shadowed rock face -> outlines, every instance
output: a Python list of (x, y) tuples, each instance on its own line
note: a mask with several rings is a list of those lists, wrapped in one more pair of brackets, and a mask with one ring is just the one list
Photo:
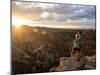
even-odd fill
[[(60, 63), (60, 65), (56, 67), (51, 68), (50, 71), (71, 71), (78, 70), (91, 69), (95, 69), (96, 68), (96, 64), (95, 61), (97, 60), (91, 59), (92, 57), (85, 56), (81, 58), (80, 61), (77, 61), (73, 58), (75, 57), (68, 57), (70, 58), (66, 57), (61, 57), (60, 60), (61, 58)], [(90, 58), (90, 59), (89, 60), (89, 58)]]

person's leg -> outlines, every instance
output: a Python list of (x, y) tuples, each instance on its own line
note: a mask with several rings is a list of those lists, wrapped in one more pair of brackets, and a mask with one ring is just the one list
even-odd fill
[(76, 60), (78, 60), (78, 51), (76, 49)]
[(80, 49), (78, 49), (77, 53), (78, 51), (78, 56), (77, 60), (80, 60)]
[(78, 54), (77, 57), (77, 62), (79, 59), (79, 51), (76, 53)]
[(80, 49), (79, 51), (79, 60), (80, 58)]

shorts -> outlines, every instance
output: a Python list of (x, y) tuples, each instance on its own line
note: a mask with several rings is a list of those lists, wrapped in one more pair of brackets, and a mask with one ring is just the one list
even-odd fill
[(74, 51), (80, 51), (80, 48), (74, 48)]

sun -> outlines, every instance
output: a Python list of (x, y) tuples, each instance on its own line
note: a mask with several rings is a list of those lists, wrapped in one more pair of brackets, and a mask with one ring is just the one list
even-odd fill
[(17, 27), (21, 27), (23, 25), (29, 25), (27, 24), (31, 23), (31, 21), (26, 19), (19, 18), (15, 17), (12, 17), (12, 25), (13, 25)]

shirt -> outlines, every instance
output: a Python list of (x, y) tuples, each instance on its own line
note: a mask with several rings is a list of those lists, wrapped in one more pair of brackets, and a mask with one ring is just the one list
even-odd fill
[(76, 34), (74, 42), (74, 48), (81, 48), (81, 39), (79, 34)]

